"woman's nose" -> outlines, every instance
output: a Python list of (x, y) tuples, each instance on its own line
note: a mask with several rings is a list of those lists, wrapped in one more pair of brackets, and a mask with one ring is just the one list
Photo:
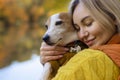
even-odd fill
[(88, 36), (89, 32), (86, 30), (80, 30), (78, 33), (79, 38), (82, 39), (86, 38)]

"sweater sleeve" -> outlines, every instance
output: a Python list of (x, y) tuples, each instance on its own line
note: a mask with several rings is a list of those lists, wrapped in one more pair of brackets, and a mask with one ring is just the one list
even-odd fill
[(56, 75), (52, 80), (117, 80), (118, 75), (120, 74), (120, 70), (119, 69), (112, 61), (109, 57), (108, 57), (102, 52), (98, 50), (86, 49), (82, 51), (81, 51), (73, 57), (71, 58), (67, 64), (63, 66), (59, 69), (57, 74)]

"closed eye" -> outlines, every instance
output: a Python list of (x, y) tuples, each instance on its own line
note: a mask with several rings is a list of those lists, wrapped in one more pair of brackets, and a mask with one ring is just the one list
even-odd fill
[(64, 22), (62, 21), (58, 21), (54, 24), (56, 25), (60, 25)]
[(80, 31), (80, 27), (76, 24), (74, 24), (74, 27), (77, 32), (79, 32)]
[(83, 25), (89, 26), (88, 27), (92, 25), (93, 22), (90, 22)]

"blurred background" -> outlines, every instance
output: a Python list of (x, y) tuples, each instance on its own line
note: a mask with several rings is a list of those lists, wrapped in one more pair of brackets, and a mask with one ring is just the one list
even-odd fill
[(53, 14), (55, 13), (62, 12), (66, 12), (68, 9), (68, 7), (70, 0), (0, 0), (0, 80), (28, 80), (26, 79), (33, 80), (40, 80), (37, 78), (41, 75), (39, 74), (42, 68), (42, 67), (39, 62), (39, 55), (40, 51), (39, 50), (42, 39), (41, 38), (44, 33), (46, 29), (45, 30), (44, 24), (48, 17)]

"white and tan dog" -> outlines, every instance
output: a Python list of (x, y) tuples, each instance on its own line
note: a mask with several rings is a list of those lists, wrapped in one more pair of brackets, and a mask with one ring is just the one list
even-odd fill
[(52, 45), (56, 44), (57, 42), (57, 45), (59, 41), (59, 45), (62, 45), (63, 46), (71, 42), (71, 41), (78, 40), (78, 38), (76, 34), (76, 32), (73, 26), (72, 25), (71, 18), (69, 14), (67, 13), (59, 13), (57, 14), (56, 14), (50, 17), (47, 21), (45, 25), (47, 29), (47, 30), (44, 36), (43, 35), (43, 39), (47, 44)]
[[(72, 21), (71, 17), (69, 13), (57, 13), (59, 14), (55, 14), (50, 17), (47, 21), (45, 25), (47, 29), (47, 30), (43, 37), (43, 41), (49, 45), (52, 45), (65, 46), (69, 43), (74, 41), (79, 40), (77, 34), (76, 30), (75, 29), (72, 25)], [(41, 77), (41, 80), (50, 80), (54, 77), (57, 72), (58, 68), (63, 65), (73, 56), (74, 56), (74, 53), (68, 53), (66, 54), (65, 54), (63, 58), (59, 60), (55, 61), (53, 61), (45, 63), (43, 69), (44, 67), (43, 72), (42, 74), (44, 75)], [(74, 47), (68, 46), (70, 48), (70, 52), (77, 52), (82, 49), (87, 48), (87, 46), (83, 43), (81, 42), (77, 44), (80, 46), (76, 46), (76, 43)]]

